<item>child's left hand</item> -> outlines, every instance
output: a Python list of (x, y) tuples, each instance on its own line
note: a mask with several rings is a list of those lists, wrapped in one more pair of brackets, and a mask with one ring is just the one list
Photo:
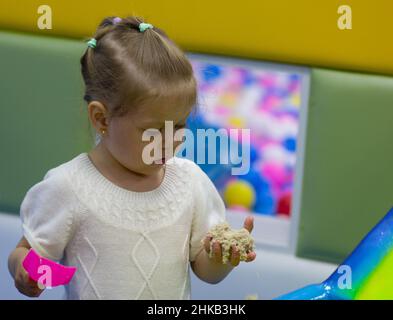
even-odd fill
[[(219, 263), (223, 262), (222, 261), (222, 250), (221, 245), (219, 241), (214, 241), (213, 246), (213, 255), (212, 259)], [(236, 246), (232, 246), (231, 251), (231, 255), (229, 261), (232, 266), (238, 266), (240, 262), (240, 256), (239, 251)], [(244, 224), (244, 228), (245, 228), (251, 233), (253, 229), (253, 220), (254, 220), (252, 216), (248, 216), (245, 220)], [(210, 242), (213, 238), (209, 235), (207, 235), (204, 240), (204, 247), (207, 253), (211, 252), (210, 251)], [(256, 254), (254, 250), (248, 253), (246, 262), (251, 262), (256, 258)]]

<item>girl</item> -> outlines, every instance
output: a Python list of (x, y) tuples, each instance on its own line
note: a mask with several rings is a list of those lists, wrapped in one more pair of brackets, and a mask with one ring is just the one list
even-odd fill
[[(230, 263), (222, 264), (220, 243), (213, 244), (214, 255), (209, 259), (210, 241), (207, 232), (214, 224), (225, 221), (225, 207), (216, 189), (205, 173), (193, 161), (169, 156), (181, 142), (172, 141), (173, 150), (162, 150), (164, 154), (151, 163), (142, 156), (147, 143), (142, 138), (144, 131), (154, 129), (162, 134), (166, 120), (174, 124), (174, 130), (182, 129), (197, 99), (197, 88), (191, 64), (178, 46), (170, 40), (164, 32), (136, 17), (118, 18), (111, 17), (103, 20), (81, 59), (81, 68), (86, 89), (84, 98), (88, 105), (89, 120), (101, 138), (98, 143), (89, 153), (83, 153), (47, 172), (43, 180), (29, 190), (20, 206), (24, 236), (9, 257), (9, 268), (18, 290), (27, 296), (38, 297), (42, 291), (35, 281), (31, 280), (22, 266), (22, 261), (31, 247), (41, 256), (77, 267), (78, 271), (66, 288), (66, 298), (71, 299), (190, 299), (189, 261), (193, 272), (202, 280), (212, 284), (221, 281), (239, 262), (239, 251), (233, 246)], [(248, 217), (243, 225), (251, 232), (253, 227), (253, 217)], [(255, 259), (255, 253), (250, 251), (247, 262)]]

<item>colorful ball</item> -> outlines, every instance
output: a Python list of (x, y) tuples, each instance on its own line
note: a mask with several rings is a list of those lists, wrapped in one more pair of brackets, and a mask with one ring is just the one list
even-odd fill
[(255, 191), (252, 185), (248, 182), (244, 180), (239, 179), (229, 182), (224, 189), (224, 200), (226, 204), (229, 208), (234, 207), (240, 206), (248, 209), (252, 208), (255, 202)]
[(290, 192), (286, 192), (279, 198), (276, 209), (277, 213), (289, 216), (291, 211), (291, 194)]
[(257, 193), (269, 190), (270, 187), (268, 182), (262, 177), (261, 172), (259, 172), (254, 168), (250, 168), (249, 172), (246, 175), (242, 176), (242, 179), (247, 181), (252, 184), (252, 185)]
[(274, 198), (271, 193), (272, 192), (266, 191), (258, 193), (258, 195), (254, 209), (255, 212), (258, 213), (266, 215), (274, 215), (275, 213), (275, 202)]
[(296, 139), (293, 137), (288, 137), (283, 141), (283, 145), (287, 150), (291, 152), (295, 152), (296, 150)]
[(277, 163), (271, 162), (267, 162), (263, 165), (262, 170), (263, 176), (265, 177), (272, 183), (279, 186), (284, 184), (287, 180), (287, 172), (285, 166), (283, 166)]

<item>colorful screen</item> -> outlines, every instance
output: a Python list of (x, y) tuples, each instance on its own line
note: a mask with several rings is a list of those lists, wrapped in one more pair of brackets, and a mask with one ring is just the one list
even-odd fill
[[(248, 157), (248, 172), (241, 175), (234, 175), (231, 169), (237, 165), (220, 161), (202, 161), (197, 161), (197, 153), (201, 152), (200, 144), (192, 156), (186, 156), (200, 165), (216, 185), (228, 208), (251, 211), (257, 214), (290, 216), (293, 188), (297, 138), (299, 123), (299, 112), (301, 101), (301, 74), (268, 68), (264, 68), (255, 62), (255, 66), (225, 63), (213, 63), (191, 58), (192, 63), (198, 84), (198, 105), (194, 113), (188, 118), (188, 127), (192, 132), (196, 133), (198, 129), (211, 129), (229, 132), (233, 129), (243, 130), (249, 128), (249, 135), (227, 135), (230, 140), (237, 139), (240, 146), (234, 151), (227, 145), (216, 142), (213, 148), (219, 156), (235, 152), (244, 159)], [(209, 152), (212, 148), (210, 143), (206, 143), (204, 147)], [(197, 144), (196, 139), (191, 143)]]

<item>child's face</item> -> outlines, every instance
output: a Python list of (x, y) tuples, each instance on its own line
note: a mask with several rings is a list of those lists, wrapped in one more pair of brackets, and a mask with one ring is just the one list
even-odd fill
[[(124, 166), (133, 171), (143, 174), (149, 174), (161, 168), (162, 164), (146, 164), (142, 156), (144, 148), (151, 143), (152, 139), (148, 141), (142, 141), (143, 134), (147, 129), (150, 134), (152, 129), (160, 130), (162, 139), (162, 143), (158, 144), (158, 149), (162, 149), (162, 155), (154, 155), (154, 160), (161, 160), (165, 155), (165, 151), (169, 152), (174, 156), (174, 151), (183, 141), (174, 141), (172, 136), (172, 150), (165, 150), (166, 144), (165, 141), (165, 121), (171, 121), (173, 135), (177, 130), (185, 128), (186, 120), (193, 107), (177, 107), (172, 104), (150, 105), (138, 108), (121, 117), (112, 118), (109, 123), (107, 133), (103, 142), (112, 155)], [(165, 161), (169, 160), (166, 157)]]

